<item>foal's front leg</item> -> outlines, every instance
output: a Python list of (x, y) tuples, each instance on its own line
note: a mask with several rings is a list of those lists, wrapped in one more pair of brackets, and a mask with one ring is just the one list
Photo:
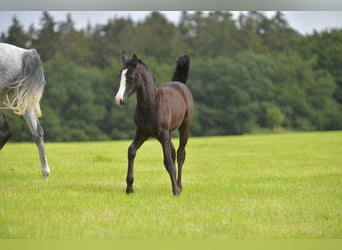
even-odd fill
[(136, 154), (137, 151), (140, 147), (148, 138), (143, 132), (138, 129), (137, 128), (136, 133), (134, 139), (131, 145), (129, 146), (128, 151), (128, 170), (127, 174), (126, 179), (127, 186), (126, 191), (127, 194), (132, 193), (134, 192), (133, 188), (134, 176), (134, 161)]
[(43, 129), (40, 124), (35, 112), (34, 108), (32, 107), (25, 112), (24, 117), (29, 128), (31, 132), (33, 138), (38, 148), (41, 164), (42, 172), (42, 176), (46, 179), (48, 178), (50, 174), (50, 170), (45, 152), (44, 145), (44, 133)]

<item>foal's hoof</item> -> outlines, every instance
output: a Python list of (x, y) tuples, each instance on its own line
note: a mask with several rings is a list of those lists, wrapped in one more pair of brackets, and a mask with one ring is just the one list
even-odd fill
[(126, 188), (126, 194), (134, 193), (134, 192), (133, 188)]
[(181, 193), (181, 189), (177, 188), (176, 190), (173, 190), (173, 193), (175, 197), (179, 196)]

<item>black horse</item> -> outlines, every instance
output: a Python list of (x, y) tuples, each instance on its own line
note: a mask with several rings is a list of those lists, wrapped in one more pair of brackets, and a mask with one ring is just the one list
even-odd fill
[[(186, 153), (185, 149), (188, 139), (192, 121), (193, 105), (193, 98), (191, 92), (185, 84), (188, 77), (190, 59), (188, 55), (184, 54), (178, 58), (176, 67), (171, 82), (164, 83), (160, 85), (157, 85), (152, 74), (148, 68), (135, 54), (129, 59), (125, 51), (122, 52), (122, 61), (123, 67), (120, 72), (120, 86), (115, 98), (117, 104), (124, 105), (130, 95), (136, 92), (137, 99), (137, 103), (134, 115), (134, 120), (137, 127), (134, 139), (128, 150), (128, 171), (126, 179), (127, 184), (126, 193), (132, 193), (133, 189), (134, 173), (133, 174), (134, 160), (137, 151), (140, 147), (149, 137), (156, 137), (162, 145), (164, 157), (164, 164), (170, 176), (172, 185), (172, 189), (174, 196), (179, 195), (182, 189), (182, 166), (184, 162)], [(175, 167), (176, 153), (174, 146), (171, 141), (171, 132), (177, 129), (179, 130), (179, 147), (177, 151), (178, 177), (176, 180), (176, 169)]]

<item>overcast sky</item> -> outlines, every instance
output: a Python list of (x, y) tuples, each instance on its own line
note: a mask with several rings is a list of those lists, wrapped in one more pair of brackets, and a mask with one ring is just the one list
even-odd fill
[[(320, 31), (333, 28), (342, 28), (342, 11), (284, 11), (285, 16), (290, 26), (302, 34), (310, 34), (315, 30)], [(151, 12), (147, 11), (82, 11), (48, 11), (53, 16), (55, 21), (57, 22), (66, 20), (67, 13), (70, 13), (77, 29), (85, 28), (88, 23), (93, 26), (97, 24), (106, 24), (109, 18), (120, 17), (130, 17), (135, 21), (141, 21)], [(40, 28), (40, 19), (42, 15), (42, 11), (0, 11), (0, 33), (7, 31), (9, 26), (12, 24), (12, 19), (14, 15), (17, 17), (26, 30), (32, 22), (36, 28)], [(178, 11), (161, 11), (171, 22), (178, 23), (181, 13)], [(274, 12), (273, 11), (263, 12), (269, 17), (273, 16)], [(234, 12), (234, 18), (238, 17), (239, 11)]]

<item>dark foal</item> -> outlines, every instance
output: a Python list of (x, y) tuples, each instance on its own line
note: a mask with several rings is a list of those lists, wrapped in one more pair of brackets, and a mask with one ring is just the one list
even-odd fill
[[(183, 55), (178, 58), (176, 68), (171, 81), (160, 85), (156, 84), (152, 74), (144, 63), (134, 55), (130, 60), (125, 52), (122, 52), (122, 59), (123, 67), (120, 73), (120, 86), (115, 98), (117, 104), (124, 105), (130, 95), (136, 92), (137, 99), (137, 103), (134, 115), (134, 120), (137, 127), (134, 139), (128, 150), (128, 171), (126, 179), (127, 185), (126, 193), (133, 193), (134, 172), (134, 160), (137, 151), (140, 147), (149, 137), (156, 137), (162, 145), (164, 157), (164, 164), (170, 176), (172, 187), (172, 191), (175, 196), (180, 194), (182, 189), (182, 168), (186, 154), (185, 149), (188, 139), (192, 121), (193, 103), (193, 98), (191, 92), (185, 84), (188, 76), (189, 65), (190, 61), (189, 56)], [(177, 151), (178, 175), (176, 179), (176, 167), (175, 169), (176, 153), (175, 148), (171, 141), (171, 132), (177, 129), (179, 130), (179, 147)]]

